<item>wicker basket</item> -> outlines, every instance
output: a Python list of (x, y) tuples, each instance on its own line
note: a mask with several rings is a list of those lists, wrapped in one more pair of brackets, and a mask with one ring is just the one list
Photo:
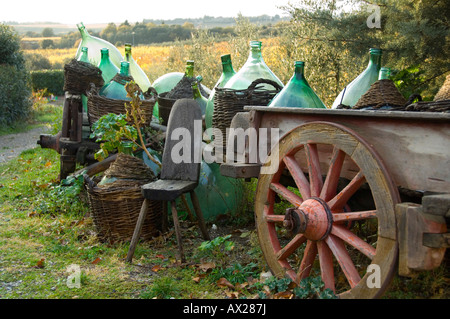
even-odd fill
[(88, 63), (80, 61), (74, 59), (67, 63), (64, 67), (64, 90), (72, 94), (86, 94), (86, 92), (90, 90), (92, 84), (97, 87), (102, 87), (104, 83), (101, 70), (97, 67)]
[[(129, 102), (125, 100), (111, 99), (107, 98), (103, 96), (99, 95), (99, 90), (97, 86), (92, 85), (87, 95), (88, 99), (87, 105), (88, 107), (88, 113), (89, 125), (92, 126), (98, 119), (104, 115), (111, 113), (118, 114), (126, 114), (125, 104)], [(143, 108), (143, 112), (145, 120), (145, 124), (148, 126), (152, 120), (153, 110), (157, 100), (157, 94), (154, 88), (150, 88), (144, 95), (145, 99), (140, 101), (142, 102), (141, 107)]]
[(169, 116), (173, 105), (177, 100), (178, 99), (167, 98), (166, 96), (168, 92), (167, 92), (160, 94), (158, 97), (158, 107), (159, 115), (162, 120), (162, 125), (167, 125)]
[[(223, 146), (225, 151), (226, 143), (226, 130), (230, 125), (233, 118), (237, 113), (243, 111), (244, 106), (267, 106), (270, 102), (283, 88), (277, 83), (271, 80), (265, 79), (257, 79), (246, 89), (237, 90), (228, 88), (215, 87), (214, 106), (214, 111), (212, 121), (212, 127), (215, 129), (221, 129), (223, 140), (215, 139), (215, 143), (218, 147)], [(263, 89), (259, 84), (268, 84), (274, 87), (274, 90)]]
[(446, 80), (444, 82), (442, 86), (436, 95), (435, 94), (434, 101), (450, 100), (450, 74), (446, 76)]
[[(110, 242), (119, 241), (131, 241), (134, 232), (144, 198), (143, 198), (141, 190), (142, 185), (151, 181), (151, 172), (142, 160), (120, 153), (116, 160), (105, 173), (105, 176), (113, 175), (119, 178), (118, 181), (102, 186), (98, 184), (98, 179), (91, 179), (88, 175), (84, 175), (85, 185), (88, 195), (88, 201), (93, 219), (99, 239)], [(162, 215), (163, 205), (161, 201), (148, 201), (149, 205), (148, 213), (143, 225), (141, 235), (141, 240), (149, 240), (158, 235), (162, 228)]]
[(379, 80), (372, 84), (368, 91), (364, 94), (360, 98), (353, 108), (358, 109), (367, 108), (374, 109), (387, 108), (385, 107), (394, 108), (403, 107), (407, 101), (405, 99), (398, 90), (392, 80), (387, 79), (383, 80)]

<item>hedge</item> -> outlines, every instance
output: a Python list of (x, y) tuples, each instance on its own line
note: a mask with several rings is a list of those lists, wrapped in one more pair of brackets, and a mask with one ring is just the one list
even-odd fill
[(27, 117), (31, 108), (31, 102), (30, 100), (31, 92), (27, 84), (28, 82), (28, 74), (25, 69), (18, 68), (14, 65), (0, 64), (0, 126), (9, 126), (16, 122), (23, 120)]
[(61, 96), (64, 95), (64, 70), (43, 70), (39, 71), (31, 71), (31, 83), (32, 89), (36, 92), (40, 90), (47, 89), (47, 92), (57, 96)]

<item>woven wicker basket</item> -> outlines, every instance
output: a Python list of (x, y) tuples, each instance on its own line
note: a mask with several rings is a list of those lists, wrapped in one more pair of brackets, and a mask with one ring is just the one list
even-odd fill
[(86, 94), (87, 91), (90, 90), (92, 84), (97, 87), (100, 87), (104, 85), (104, 81), (101, 74), (102, 74), (101, 70), (97, 67), (88, 63), (80, 61), (73, 59), (69, 63), (65, 64), (64, 69), (64, 90), (72, 94)]
[(379, 109), (382, 107), (389, 107), (394, 108), (399, 107), (403, 107), (407, 101), (405, 99), (398, 90), (392, 80), (384, 79), (386, 80), (379, 80), (372, 84), (368, 91), (364, 94), (360, 98), (353, 108), (356, 109), (368, 108), (375, 109)]
[[(147, 166), (141, 160), (128, 155), (119, 154), (116, 160), (105, 173), (105, 177), (112, 175), (120, 179), (112, 183), (102, 186), (98, 184), (98, 179), (91, 179), (88, 175), (84, 175), (85, 185), (88, 195), (88, 201), (96, 230), (99, 239), (110, 242), (117, 241), (130, 241), (133, 235), (139, 215), (142, 204), (144, 200), (141, 190), (142, 185), (151, 181), (153, 176)], [(162, 215), (163, 205), (161, 201), (148, 201), (149, 205), (148, 214), (144, 222), (140, 239), (149, 240), (158, 235), (162, 228)]]
[(437, 94), (435, 95), (434, 100), (434, 101), (449, 100), (450, 100), (450, 74), (448, 75), (447, 75), (446, 79)]
[[(237, 90), (228, 88), (215, 87), (214, 106), (214, 111), (212, 121), (212, 127), (215, 129), (221, 129), (223, 140), (216, 139), (214, 143), (220, 148), (221, 143), (225, 151), (226, 143), (226, 130), (230, 125), (233, 118), (237, 113), (243, 111), (244, 106), (267, 106), (270, 102), (283, 88), (277, 83), (271, 80), (265, 79), (257, 79), (246, 89)], [(261, 84), (268, 84), (274, 87), (274, 89), (270, 90), (262, 88)]]
[[(125, 100), (111, 99), (107, 98), (103, 96), (99, 95), (99, 88), (92, 85), (87, 95), (88, 99), (87, 105), (88, 107), (88, 113), (89, 125), (92, 126), (98, 119), (104, 115), (111, 113), (118, 114), (126, 114), (125, 104), (129, 102)], [(152, 120), (153, 110), (157, 100), (157, 94), (154, 88), (150, 88), (144, 95), (145, 99), (140, 101), (142, 102), (141, 107), (143, 108), (143, 112), (145, 120), (145, 124), (148, 126)]]

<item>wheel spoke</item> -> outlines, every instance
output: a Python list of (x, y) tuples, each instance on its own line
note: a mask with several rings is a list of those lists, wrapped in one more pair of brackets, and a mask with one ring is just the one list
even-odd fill
[(302, 203), (303, 202), (301, 198), (286, 188), (286, 187), (279, 183), (272, 182), (270, 185), (270, 189), (277, 193), (279, 195), (283, 198), (288, 201), (296, 207), (299, 207)]
[(303, 199), (311, 198), (310, 185), (307, 179), (302, 170), (295, 159), (294, 156), (287, 156), (283, 159), (285, 163), (294, 180)]
[(297, 274), (295, 282), (298, 283), (303, 279), (309, 276), (313, 264), (317, 254), (317, 246), (316, 242), (312, 241), (307, 241), (307, 243), (301, 263), (300, 267)]
[(365, 178), (361, 170), (350, 182), (345, 188), (341, 191), (332, 199), (328, 202), (329, 208), (330, 206), (331, 211), (338, 210), (342, 209), (348, 201), (360, 187), (364, 182)]
[(346, 154), (341, 150), (334, 148), (332, 157), (327, 175), (321, 192), (320, 197), (326, 201), (328, 201), (336, 195), (337, 188), (341, 171)]
[(297, 234), (288, 244), (277, 252), (277, 259), (279, 260), (283, 260), (293, 254), (295, 250), (301, 246), (305, 241), (306, 243), (306, 237), (301, 234)]
[(336, 222), (348, 221), (363, 220), (367, 219), (376, 218), (377, 216), (377, 211), (375, 210), (371, 210), (367, 211), (353, 212), (349, 212), (337, 213), (333, 214), (333, 221)]
[(305, 148), (308, 167), (311, 192), (311, 196), (319, 196), (323, 185), (323, 181), (321, 173), (318, 152), (316, 144), (306, 144)]
[(345, 247), (344, 243), (340, 239), (333, 236), (334, 235), (329, 235), (325, 240), (330, 249), (338, 262), (348, 281), (351, 287), (352, 288), (356, 286), (361, 279), (358, 272)]
[(334, 273), (333, 265), (332, 254), (330, 249), (324, 241), (318, 241), (317, 244), (320, 265), (321, 275), (322, 280), (324, 283), (325, 288), (328, 288), (335, 292), (335, 288)]
[(343, 227), (338, 225), (334, 225), (331, 232), (334, 235), (340, 238), (355, 248), (372, 260), (376, 253), (376, 249), (365, 241), (358, 237), (354, 233)]

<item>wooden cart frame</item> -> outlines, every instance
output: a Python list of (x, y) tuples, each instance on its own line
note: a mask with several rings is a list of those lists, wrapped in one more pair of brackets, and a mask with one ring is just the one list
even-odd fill
[[(254, 163), (226, 163), (221, 165), (222, 175), (237, 178), (259, 178), (255, 198), (255, 220), (261, 247), (269, 267), (277, 277), (287, 276), (297, 282), (310, 275), (320, 274), (327, 288), (331, 288), (340, 298), (376, 298), (384, 293), (396, 271), (402, 276), (414, 276), (417, 272), (436, 268), (441, 264), (450, 241), (447, 226), (450, 215), (450, 113), (280, 108), (248, 106), (234, 117), (230, 127), (243, 129), (280, 128), (280, 139), (270, 154)], [(278, 166), (272, 174), (260, 174), (260, 168), (274, 163)], [(288, 205), (282, 214), (276, 208), (280, 201)], [(247, 146), (244, 158), (250, 158), (251, 146)]]

